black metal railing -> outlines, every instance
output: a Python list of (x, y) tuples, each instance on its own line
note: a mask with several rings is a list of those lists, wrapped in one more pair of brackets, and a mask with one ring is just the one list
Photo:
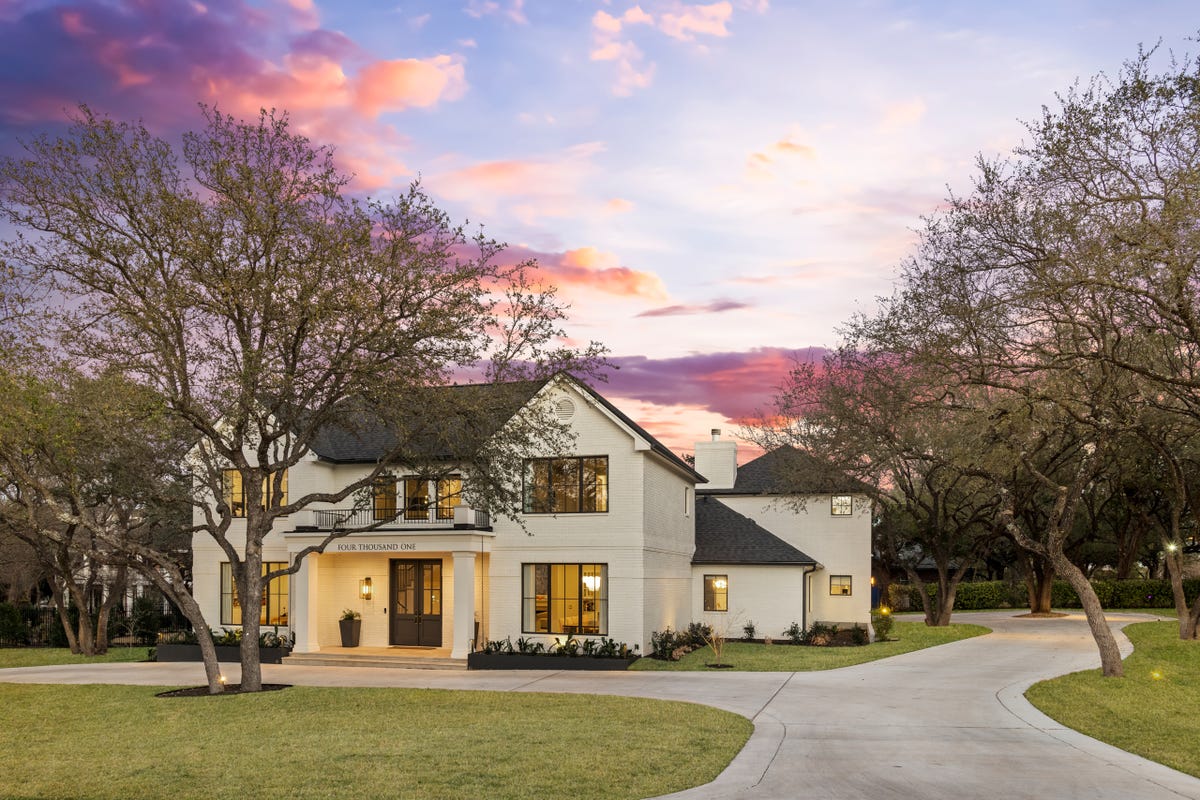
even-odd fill
[[(433, 527), (454, 527), (454, 508), (431, 508), (422, 509), (403, 509), (382, 511), (372, 508), (313, 510), (314, 525), (320, 530), (339, 530), (375, 527), (382, 529)], [(487, 512), (471, 509), (471, 528), (490, 528), (490, 520)]]

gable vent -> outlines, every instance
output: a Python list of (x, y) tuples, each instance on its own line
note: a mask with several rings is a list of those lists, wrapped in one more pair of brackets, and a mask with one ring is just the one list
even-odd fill
[(575, 411), (575, 404), (568, 398), (562, 398), (555, 402), (554, 410), (557, 417), (561, 422), (566, 422), (573, 418)]

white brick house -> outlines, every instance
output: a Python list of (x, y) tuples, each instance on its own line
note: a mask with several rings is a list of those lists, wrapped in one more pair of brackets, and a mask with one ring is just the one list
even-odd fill
[[(350, 509), (315, 506), (280, 521), (264, 541), (263, 562), (282, 562), (326, 536), (332, 525), (370, 521), (380, 527), (336, 539), (322, 554), (308, 556), (297, 575), (272, 581), (259, 607), (260, 623), (293, 631), (296, 653), (315, 652), (340, 645), (338, 619), (347, 607), (362, 613), (361, 645), (368, 647), (428, 647), (449, 649), (451, 658), (463, 658), (481, 640), (525, 637), (551, 642), (569, 636), (605, 636), (647, 650), (652, 631), (681, 627), (704, 616), (703, 575), (708, 565), (692, 564), (697, 547), (697, 486), (706, 479), (591, 388), (566, 376), (537, 385), (529, 398), (549, 392), (556, 412), (575, 434), (573, 453), (527, 461), (521, 513), (525, 525), (467, 507), (458, 494), (469, 473), (430, 482), (402, 475), (375, 490), (370, 507)], [(309, 457), (288, 471), (288, 491), (298, 494), (334, 489), (367, 472), (379, 457), (369, 437), (348, 438), (332, 435), (319, 440)], [(193, 543), (194, 593), (212, 627), (238, 627), (243, 609), (233, 588), (226, 557), (209, 536), (198, 533)], [(729, 563), (730, 598), (740, 598), (750, 615), (770, 619), (765, 609), (788, 608), (798, 622), (804, 615), (803, 574), (820, 568), (811, 558), (788, 566), (773, 563), (771, 580), (754, 583), (777, 588), (779, 595), (763, 592), (752, 602), (741, 577), (763, 565)], [(831, 548), (808, 548), (801, 526), (788, 535), (775, 533), (803, 552), (834, 553)], [(865, 620), (866, 614), (852, 615), (848, 607), (831, 609), (822, 619)], [(861, 561), (869, 565), (869, 547), (864, 538)], [(866, 565), (853, 579), (868, 581)]]

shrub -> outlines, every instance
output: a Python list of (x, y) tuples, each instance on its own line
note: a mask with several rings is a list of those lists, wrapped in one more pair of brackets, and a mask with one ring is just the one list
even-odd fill
[(754, 621), (748, 621), (743, 627), (744, 640), (752, 640), (755, 638), (756, 628)]
[(872, 612), (872, 622), (876, 637), (876, 641), (884, 641), (888, 639), (894, 627), (894, 618), (887, 607), (883, 607)]
[(686, 643), (698, 648), (706, 645), (707, 641), (711, 638), (713, 630), (711, 625), (699, 622), (693, 622), (689, 624), (686, 635), (687, 638)]
[(0, 643), (7, 645), (29, 645), (31, 636), (31, 632), (20, 611), (15, 605), (8, 603), (0, 603)]
[(793, 621), (782, 633), (793, 645), (799, 645), (804, 644), (805, 632), (797, 622)]

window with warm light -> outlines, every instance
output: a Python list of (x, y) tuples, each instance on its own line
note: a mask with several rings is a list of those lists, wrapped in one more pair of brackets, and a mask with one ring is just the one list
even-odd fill
[(842, 496), (832, 496), (831, 501), (831, 515), (838, 516), (851, 515), (853, 511), (853, 500), (852, 496), (844, 495)]
[(522, 627), (524, 632), (577, 635), (603, 635), (607, 633), (607, 564), (523, 564), (523, 578)]
[(429, 482), (424, 479), (409, 478), (404, 481), (405, 501), (405, 520), (427, 520), (429, 513)]
[(457, 475), (451, 475), (437, 481), (436, 492), (436, 507), (438, 520), (453, 520), (455, 508), (461, 504), (462, 482), (461, 477)]
[(373, 516), (376, 521), (383, 520), (393, 520), (397, 515), (397, 486), (395, 478), (382, 477), (375, 480), (372, 486), (373, 510)]
[[(259, 619), (260, 625), (287, 626), (288, 619), (289, 576), (283, 574), (263, 586)], [(242, 625), (243, 608), (238, 595), (236, 583), (232, 578), (231, 564), (223, 561), (220, 566), (221, 596), (221, 625)], [(262, 574), (289, 566), (286, 562), (264, 562), (262, 566)]]
[[(245, 491), (241, 472), (236, 469), (227, 469), (222, 471), (222, 500), (231, 510), (231, 516), (243, 519), (246, 515), (246, 502)], [(264, 507), (270, 507), (276, 494), (274, 487), (275, 481), (273, 475), (263, 480), (261, 500), (265, 503)], [(279, 476), (278, 505), (287, 505), (288, 478), (286, 468)]]
[(852, 580), (851, 576), (845, 575), (836, 575), (830, 577), (830, 595), (837, 596), (850, 596), (852, 593)]
[(728, 580), (727, 575), (704, 575), (704, 611), (724, 612), (728, 610)]
[(525, 462), (523, 513), (585, 513), (608, 512), (608, 456), (534, 459)]

